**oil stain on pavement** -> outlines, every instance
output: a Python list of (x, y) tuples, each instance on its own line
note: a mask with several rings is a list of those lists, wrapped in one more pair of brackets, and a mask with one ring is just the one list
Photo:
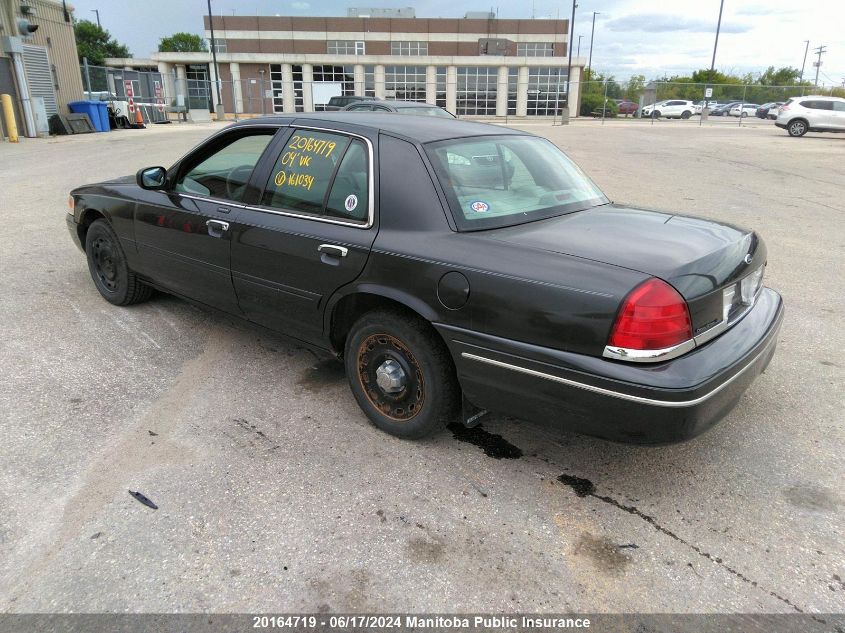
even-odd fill
[(456, 440), (472, 444), (482, 449), (487, 456), (497, 459), (517, 459), (523, 457), (523, 451), (506, 440), (501, 435), (488, 432), (481, 425), (469, 428), (460, 423), (454, 423), (447, 426)]

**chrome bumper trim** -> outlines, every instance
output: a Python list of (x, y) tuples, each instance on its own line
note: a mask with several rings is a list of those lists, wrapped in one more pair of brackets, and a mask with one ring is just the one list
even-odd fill
[(692, 400), (678, 401), (661, 400), (632, 395), (579, 382), (551, 374), (477, 355), (462, 351), (461, 356), (466, 359), (484, 363), (577, 388), (612, 397), (647, 405), (671, 408), (683, 408), (697, 405), (709, 399), (724, 389), (752, 367), (760, 357), (769, 350), (773, 338), (738, 371), (734, 375), (706, 394)]

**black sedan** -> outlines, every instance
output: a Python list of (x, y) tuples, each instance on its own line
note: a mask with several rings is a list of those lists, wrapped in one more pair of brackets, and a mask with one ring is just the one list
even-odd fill
[(410, 101), (388, 100), (373, 100), (371, 101), (362, 101), (351, 103), (342, 109), (343, 111), (358, 112), (392, 112), (402, 114), (406, 114), (430, 116), (449, 118), (456, 118), (453, 114), (441, 107), (425, 103)]
[(755, 232), (700, 219), (615, 205), (551, 142), (527, 133), (489, 125), (430, 117), (401, 117), (384, 113), (322, 113), (247, 120), (218, 132), (171, 167), (148, 167), (131, 177), (75, 188), (67, 221), (72, 237), (85, 252), (93, 282), (106, 301), (124, 306), (148, 299), (154, 287), (288, 335), (310, 348), (343, 358), (352, 392), (366, 415), (380, 428), (399, 437), (420, 438), (459, 418), (473, 426), (485, 410), (558, 423), (567, 428), (611, 439), (643, 443), (675, 442), (701, 433), (729, 412), (773, 356), (783, 312), (780, 295), (762, 285), (767, 249)]

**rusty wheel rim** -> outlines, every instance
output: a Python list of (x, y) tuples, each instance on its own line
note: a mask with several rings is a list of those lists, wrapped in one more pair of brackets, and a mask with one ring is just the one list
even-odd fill
[[(425, 384), (423, 374), (417, 359), (407, 346), (399, 339), (384, 332), (367, 336), (358, 346), (356, 362), (358, 379), (363, 392), (371, 404), (384, 415), (395, 421), (404, 422), (411, 420), (421, 411), (425, 398)], [(389, 370), (392, 380), (389, 385), (382, 374), (379, 384), (379, 369), (384, 374)]]

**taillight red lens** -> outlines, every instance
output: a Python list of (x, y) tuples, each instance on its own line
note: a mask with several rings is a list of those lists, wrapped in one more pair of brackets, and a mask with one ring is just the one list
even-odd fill
[(671, 347), (691, 339), (692, 335), (691, 321), (687, 305), (682, 296), (669, 284), (653, 277), (634, 289), (625, 299), (612, 329), (608, 343), (609, 346), (641, 350), (657, 350)]

